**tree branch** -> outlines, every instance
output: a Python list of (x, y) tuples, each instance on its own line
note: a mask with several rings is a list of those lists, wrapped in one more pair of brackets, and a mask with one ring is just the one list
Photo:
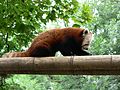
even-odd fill
[(40, 74), (57, 75), (72, 75), (76, 74), (81, 75), (120, 75), (120, 55), (101, 55), (97, 56), (74, 56), (74, 58), (72, 57), (44, 57), (40, 58), (30, 57), (25, 57), (7, 58), (0, 58), (0, 74)]

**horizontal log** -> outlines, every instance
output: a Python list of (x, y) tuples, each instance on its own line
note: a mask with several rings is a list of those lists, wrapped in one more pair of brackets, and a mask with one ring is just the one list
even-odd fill
[(120, 55), (100, 55), (96, 56), (75, 56), (57, 57), (43, 57), (39, 58), (33, 57), (23, 57), (5, 58), (0, 58), (0, 74), (39, 74), (56, 75), (120, 75)]

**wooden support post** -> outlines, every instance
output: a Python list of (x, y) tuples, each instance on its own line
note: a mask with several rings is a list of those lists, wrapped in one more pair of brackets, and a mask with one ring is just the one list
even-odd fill
[(74, 56), (60, 57), (43, 57), (39, 58), (31, 57), (24, 57), (6, 58), (0, 58), (0, 74), (40, 74), (57, 75), (91, 75), (120, 75), (120, 55), (99, 55), (97, 56)]

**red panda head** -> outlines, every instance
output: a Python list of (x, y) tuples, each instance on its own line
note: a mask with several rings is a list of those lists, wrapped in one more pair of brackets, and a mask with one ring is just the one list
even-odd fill
[(82, 36), (83, 36), (82, 49), (83, 49), (87, 50), (89, 47), (92, 40), (93, 34), (87, 30), (83, 30)]

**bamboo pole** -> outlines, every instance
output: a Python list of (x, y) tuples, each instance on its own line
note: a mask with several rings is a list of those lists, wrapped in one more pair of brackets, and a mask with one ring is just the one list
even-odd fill
[(76, 56), (56, 57), (43, 57), (39, 58), (31, 57), (24, 57), (6, 58), (0, 58), (0, 74), (39, 74), (56, 75), (120, 75), (120, 55), (100, 55), (96, 56)]

